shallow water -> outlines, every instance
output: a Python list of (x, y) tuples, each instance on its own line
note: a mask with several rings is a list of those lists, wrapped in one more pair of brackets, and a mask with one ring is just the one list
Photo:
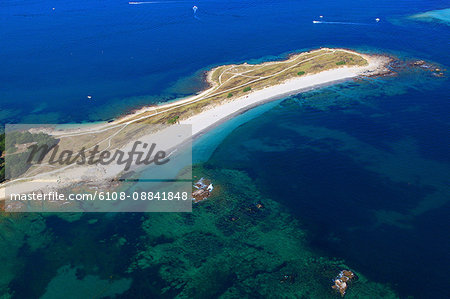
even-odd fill
[[(248, 61), (253, 62), (276, 58), (284, 53), (325, 46), (342, 46), (351, 48), (408, 52), (416, 57), (435, 59), (448, 65), (448, 28), (443, 25), (431, 26), (408, 20), (409, 15), (442, 7), (442, 1), (410, 1), (406, 2), (378, 1), (324, 1), (306, 4), (289, 1), (208, 1), (198, 3), (198, 19), (194, 18), (191, 1), (166, 1), (145, 5), (128, 5), (127, 1), (108, 2), (63, 0), (56, 3), (47, 0), (19, 1), (6, 0), (0, 3), (0, 21), (8, 26), (0, 26), (2, 67), (0, 73), (1, 122), (55, 123), (106, 120), (141, 106), (192, 94), (205, 87), (199, 72), (215, 65)], [(369, 25), (333, 24), (312, 24), (322, 14), (325, 21), (363, 23)], [(381, 17), (380, 23), (374, 20)]]
[(248, 173), (263, 194), (289, 208), (308, 229), (310, 245), (325, 255), (342, 257), (355, 268), (376, 281), (390, 283), (404, 296), (412, 295), (421, 298), (446, 298), (447, 291), (443, 286), (448, 284), (446, 273), (450, 245), (448, 228), (450, 159), (448, 152), (450, 137), (450, 124), (447, 117), (450, 107), (445, 98), (448, 91), (448, 79), (437, 82), (433, 76), (427, 84), (427, 74), (419, 73), (401, 73), (398, 77), (365, 82), (341, 84), (286, 99), (274, 108), (234, 130), (215, 151), (207, 163), (208, 167), (236, 169)]
[[(428, 71), (404, 70), (394, 77), (339, 84), (261, 106), (221, 125), (197, 140), (194, 145), (195, 175), (212, 177), (218, 193), (207, 202), (195, 206), (192, 214), (110, 214), (18, 215), (0, 216), (0, 256), (3, 262), (0, 278), (0, 291), (21, 298), (58, 296), (64, 290), (79, 288), (88, 296), (157, 297), (191, 296), (203, 292), (202, 296), (242, 297), (283, 295), (311, 298), (337, 297), (330, 287), (332, 278), (344, 267), (356, 271), (360, 279), (350, 287), (347, 297), (387, 298), (396, 293), (417, 298), (448, 298), (448, 228), (450, 155), (448, 79), (432, 77)], [(146, 104), (161, 102), (192, 94), (204, 88), (201, 72), (215, 65), (247, 61), (253, 63), (281, 58), (292, 52), (324, 46), (341, 46), (371, 52), (389, 53), (404, 59), (426, 59), (448, 68), (450, 64), (448, 26), (438, 22), (421, 22), (408, 18), (413, 14), (445, 8), (443, 1), (322, 1), (315, 3), (284, 1), (199, 1), (196, 19), (190, 1), (161, 1), (155, 4), (129, 5), (125, 2), (33, 1), (7, 1), (0, 2), (0, 29), (2, 37), (0, 79), (0, 122), (61, 123), (106, 120)], [(281, 276), (295, 273), (294, 284), (280, 283)], [(324, 21), (348, 24), (312, 24), (319, 15), (324, 15)], [(259, 200), (267, 207), (254, 213), (252, 209)]]
[(412, 18), (418, 19), (419, 20), (423, 20), (431, 22), (436, 21), (440, 21), (445, 23), (450, 26), (450, 9), (443, 9), (441, 10), (434, 10), (412, 16)]

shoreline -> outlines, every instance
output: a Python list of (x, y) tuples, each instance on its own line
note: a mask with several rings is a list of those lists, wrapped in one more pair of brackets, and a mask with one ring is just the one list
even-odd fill
[[(206, 96), (217, 88), (217, 83), (212, 80), (212, 76), (215, 70), (225, 66), (240, 66), (235, 64), (229, 65), (221, 65), (213, 68), (206, 72), (205, 78), (208, 88), (196, 94), (167, 102), (160, 103), (142, 107), (122, 114), (113, 119), (106, 121), (91, 123), (87, 123), (77, 124), (77, 127), (62, 131), (50, 129), (41, 131), (56, 137), (66, 134), (76, 134), (99, 129), (99, 130), (128, 122), (141, 116), (143, 119), (152, 117), (154, 115), (142, 115), (153, 112), (158, 109), (163, 109), (172, 108), (181, 105), (194, 102)], [(254, 66), (265, 66), (273, 64), (285, 62), (293, 57), (297, 57), (323, 50), (333, 50), (346, 52), (359, 55), (368, 61), (369, 65), (365, 66), (352, 67), (344, 66), (330, 70), (335, 71), (346, 69), (354, 69), (356, 72), (347, 76), (324, 82), (312, 83), (315, 85), (306, 87), (294, 89), (291, 88), (285, 92), (286, 96), (302, 92), (304, 88), (320, 88), (322, 84), (337, 84), (332, 81), (345, 80), (361, 76), (368, 77), (384, 75), (392, 72), (385, 66), (393, 59), (387, 55), (371, 54), (363, 54), (349, 49), (341, 48), (319, 48), (310, 51), (297, 53), (288, 54), (286, 59), (281, 60), (264, 62)], [(308, 75), (299, 78), (291, 79), (281, 84), (294, 81), (300, 82), (311, 76), (327, 72), (326, 70), (316, 74)], [(249, 95), (262, 90), (261, 89), (249, 92)], [(271, 97), (284, 96), (276, 94)], [(244, 63), (242, 65), (250, 65), (252, 64)], [(233, 100), (240, 100), (240, 97)], [(364, 72), (370, 72), (365, 75)]]
[[(390, 71), (384, 67), (391, 59), (386, 56), (372, 56), (366, 55), (370, 65), (363, 67), (344, 67), (318, 73), (299, 78), (289, 80), (281, 84), (254, 91), (247, 96), (238, 98), (234, 100), (204, 111), (186, 120), (179, 122), (182, 124), (191, 124), (193, 127), (193, 140), (198, 135), (204, 133), (226, 121), (253, 108), (266, 103), (277, 100), (297, 94), (328, 86), (345, 82), (362, 76), (366, 77), (390, 73)], [(305, 84), (305, 79), (310, 81), (311, 84)], [(364, 75), (368, 70), (370, 74)], [(375, 61), (373, 60), (378, 58), (381, 60)]]
[(277, 95), (241, 108), (239, 110), (232, 113), (218, 120), (214, 123), (203, 129), (193, 134), (192, 139), (193, 142), (200, 137), (205, 134), (217, 127), (238, 116), (245, 113), (250, 110), (267, 103), (275, 101), (305, 92), (307, 92), (326, 87), (350, 81), (352, 78), (348, 79), (343, 79), (321, 84), (315, 86), (307, 87), (294, 91), (284, 94)]
[[(280, 84), (253, 90), (247, 94), (209, 107), (185, 119), (180, 120), (179, 124), (192, 125), (192, 135), (188, 138), (192, 141), (214, 128), (242, 113), (262, 104), (307, 91), (344, 82), (361, 77), (384, 75), (390, 72), (385, 66), (392, 60), (386, 56), (361, 54), (350, 50), (335, 49), (331, 51), (343, 51), (358, 55), (367, 60), (367, 65), (359, 66), (343, 66), (285, 80)], [(5, 187), (11, 188), (22, 193), (29, 193), (37, 190), (44, 192), (70, 187), (73, 183), (73, 178), (83, 178), (82, 181), (90, 182), (90, 180), (102, 185), (123, 174), (122, 170), (118, 169), (116, 165), (86, 165), (76, 166), (72, 164), (54, 171), (41, 173), (36, 175), (5, 182), (0, 185), (0, 201), (6, 198)], [(175, 108), (202, 100), (219, 86), (212, 79), (213, 72), (223, 66), (219, 66), (209, 71), (206, 78), (210, 84), (209, 88), (196, 95), (161, 105), (144, 107), (130, 114), (124, 115), (111, 122), (97, 123), (92, 125), (84, 124), (80, 127), (62, 131), (47, 128), (42, 131), (58, 138), (74, 137), (106, 131), (150, 118), (154, 115), (158, 115), (157, 109), (165, 109), (162, 113)], [(186, 142), (187, 140), (176, 140), (171, 144), (166, 144), (165, 150), (181, 148)], [(45, 186), (38, 188), (32, 183), (36, 181), (46, 181)], [(297, 58), (323, 49), (293, 55)], [(256, 66), (265, 66), (281, 62), (267, 62)], [(146, 115), (155, 111), (153, 115)], [(102, 173), (100, 180), (98, 174)]]

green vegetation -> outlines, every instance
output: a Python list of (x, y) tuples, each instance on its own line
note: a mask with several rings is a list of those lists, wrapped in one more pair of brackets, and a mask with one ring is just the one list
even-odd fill
[(5, 159), (3, 156), (8, 153), (7, 162), (9, 166), (9, 176), (12, 178), (17, 177), (24, 173), (29, 169), (33, 162), (36, 162), (39, 158), (40, 154), (36, 154), (30, 164), (28, 161), (32, 149), (28, 146), (32, 144), (38, 146), (46, 145), (50, 148), (58, 143), (58, 140), (44, 133), (33, 134), (29, 132), (19, 132), (17, 131), (8, 133), (8, 137), (5, 139), (5, 133), (1, 134), (0, 141), (1, 156), (2, 156), (0, 163), (0, 181), (5, 181)]
[(300, 76), (301, 76), (305, 74), (307, 72), (303, 71), (300, 71), (296, 74)]
[(232, 93), (228, 93), (227, 98), (230, 98), (234, 95)]
[[(258, 90), (266, 87), (280, 84), (292, 78), (301, 76), (302, 72), (306, 74), (314, 74), (335, 68), (343, 63), (349, 66), (362, 66), (367, 65), (367, 61), (361, 56), (357, 54), (341, 50), (322, 49), (291, 56), (289, 59), (281, 61), (274, 61), (258, 64), (222, 65), (211, 71), (210, 79), (215, 87), (206, 95), (202, 99), (188, 104), (184, 103), (177, 106), (171, 106), (170, 111), (151, 116), (154, 112), (152, 111), (146, 112), (135, 117), (150, 116), (138, 122), (153, 124), (170, 124), (169, 120), (175, 115), (179, 115), (179, 120), (186, 119), (211, 107), (219, 104), (228, 98), (230, 94), (235, 98), (245, 95), (245, 93), (251, 90)], [(251, 88), (243, 88), (251, 84)]]
[(335, 65), (345, 65), (346, 63), (346, 61), (340, 61), (335, 63), (337, 64)]
[[(138, 282), (147, 284), (144, 273), (153, 273), (154, 269), (166, 269), (157, 273), (161, 285), (176, 286), (169, 297), (184, 298), (324, 298), (338, 299), (342, 297), (331, 288), (332, 280), (341, 270), (350, 268), (344, 260), (322, 256), (308, 244), (308, 232), (297, 218), (289, 214), (285, 206), (265, 196), (251, 177), (243, 171), (202, 164), (193, 167), (192, 171), (193, 177), (211, 179), (215, 187), (208, 199), (192, 206), (194, 213), (161, 213), (143, 214), (141, 226), (143, 237), (139, 241), (139, 249), (134, 253), (133, 262), (128, 269), (137, 277), (145, 277)], [(397, 298), (389, 286), (371, 281), (358, 272), (358, 282), (350, 286), (345, 298)], [(294, 275), (295, 281), (290, 282), (282, 279), (286, 275)], [(179, 224), (177, 229), (173, 229), (173, 223)], [(51, 257), (51, 251), (42, 251)]]
[(179, 115), (178, 115), (176, 116), (175, 116), (169, 119), (168, 122), (169, 124), (173, 124), (177, 123), (179, 119)]

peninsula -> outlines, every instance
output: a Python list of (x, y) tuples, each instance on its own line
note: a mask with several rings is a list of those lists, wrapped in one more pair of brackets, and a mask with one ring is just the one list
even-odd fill
[[(67, 149), (78, 151), (84, 148), (100, 147), (100, 150), (111, 149), (126, 149), (133, 142), (159, 132), (144, 132), (130, 124), (154, 124), (160, 126), (161, 130), (182, 124), (192, 125), (192, 133), (194, 137), (223, 121), (250, 108), (268, 101), (278, 99), (310, 89), (359, 77), (379, 75), (388, 72), (386, 67), (391, 58), (378, 55), (367, 55), (344, 49), (321, 48), (316, 50), (290, 55), (286, 60), (266, 62), (259, 64), (243, 64), (223, 65), (210, 70), (206, 77), (210, 87), (206, 90), (194, 96), (168, 103), (146, 107), (107, 123), (85, 125), (65, 130), (50, 128), (36, 128), (29, 131), (34, 134), (43, 133), (58, 141), (58, 145), (61, 150)], [(11, 188), (10, 192), (14, 191), (24, 193), (38, 191), (46, 192), (68, 187), (77, 180), (91, 182), (106, 181), (116, 178), (123, 173), (123, 169), (114, 165), (80, 165), (74, 164), (57, 167), (44, 163), (37, 165), (31, 165), (21, 176), (3, 183), (0, 187), (0, 199), (5, 199), (5, 187)], [(183, 136), (171, 140), (162, 145), (164, 150), (174, 150), (192, 136)], [(33, 182), (45, 182), (44, 186)], [(45, 156), (44, 162), (50, 158)]]

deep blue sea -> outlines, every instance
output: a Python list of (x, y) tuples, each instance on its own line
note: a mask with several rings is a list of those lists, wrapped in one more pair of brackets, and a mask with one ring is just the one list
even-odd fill
[[(155, 1), (149, 4), (129, 5), (127, 1), (89, 1), (3, 0), (0, 4), (1, 69), (0, 74), (1, 122), (55, 123), (106, 120), (146, 104), (164, 101), (192, 94), (204, 88), (199, 72), (219, 64), (275, 58), (283, 53), (325, 46), (340, 46), (359, 49), (393, 51), (448, 63), (448, 27), (436, 24), (422, 24), (406, 20), (405, 16), (432, 9), (445, 8), (445, 1), (294, 1)], [(311, 23), (322, 14), (325, 20), (352, 23), (331, 25)], [(195, 18), (192, 8), (195, 3), (199, 8)], [(377, 17), (382, 20), (378, 23), (374, 22)], [(86, 99), (89, 94), (93, 100)]]
[[(450, 240), (450, 102), (448, 78), (438, 78), (425, 71), (405, 69), (393, 77), (345, 83), (312, 91), (262, 106), (240, 116), (206, 134), (194, 144), (194, 159), (215, 168), (237, 169), (248, 174), (265, 195), (287, 207), (306, 227), (311, 248), (323, 255), (345, 259), (346, 263), (372, 280), (390, 284), (402, 297), (427, 298), (449, 298)], [(411, 15), (431, 10), (449, 8), (447, 1), (337, 0), (309, 1), (269, 0), (157, 1), (131, 6), (127, 1), (74, 0), (1, 0), (0, 8), (0, 123), (61, 123), (105, 121), (148, 104), (162, 102), (194, 94), (205, 88), (202, 73), (214, 66), (228, 63), (255, 62), (281, 58), (292, 52), (323, 47), (344, 47), (372, 53), (387, 53), (404, 60), (422, 59), (450, 69), (450, 26), (442, 22), (423, 22), (407, 18)], [(321, 14), (324, 21), (337, 23), (312, 24)], [(192, 9), (193, 5), (199, 6), (196, 15)]]

